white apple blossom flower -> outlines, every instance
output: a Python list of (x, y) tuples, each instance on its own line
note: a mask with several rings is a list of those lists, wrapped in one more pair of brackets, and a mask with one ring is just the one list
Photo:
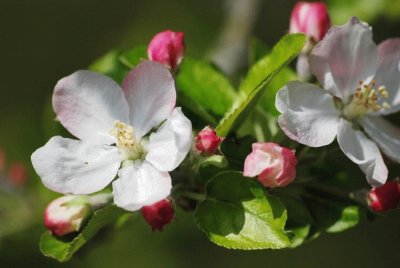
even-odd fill
[(278, 122), (283, 131), (292, 139), (312, 147), (317, 147), (329, 144), (337, 137), (338, 144), (347, 157), (357, 164), (365, 174), (369, 183), (376, 186), (384, 184), (387, 178), (388, 171), (378, 147), (390, 158), (400, 163), (400, 129), (390, 123), (380, 116), (400, 111), (400, 39), (389, 39), (376, 46), (372, 39), (372, 32), (370, 27), (356, 18), (352, 18), (345, 25), (332, 28), (323, 39), (312, 51), (310, 57), (310, 64), (311, 70), (325, 90), (311, 84), (297, 81), (291, 82), (279, 91), (276, 98), (276, 107), (281, 113)]
[(97, 192), (111, 183), (118, 173), (118, 177), (112, 184), (115, 205), (130, 211), (136, 210), (164, 199), (171, 193), (171, 179), (168, 172), (174, 170), (183, 160), (191, 147), (192, 139), (192, 130), (191, 123), (183, 114), (180, 108), (175, 108), (176, 92), (173, 79), (168, 69), (157, 62), (144, 61), (128, 73), (121, 87), (107, 76), (88, 71), (78, 71), (58, 81), (53, 94), (53, 107), (61, 124), (72, 134), (81, 140), (70, 139), (57, 136), (51, 138), (47, 143), (32, 154), (32, 164), (45, 185), (50, 189), (59, 193), (86, 194)]

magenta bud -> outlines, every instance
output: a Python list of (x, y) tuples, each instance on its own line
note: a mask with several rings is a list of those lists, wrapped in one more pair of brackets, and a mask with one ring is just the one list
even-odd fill
[(289, 33), (304, 33), (315, 42), (319, 42), (325, 35), (331, 26), (330, 19), (325, 3), (321, 2), (298, 2), (295, 6), (291, 14), (290, 22), (290, 26)]
[(399, 206), (400, 200), (400, 183), (393, 181), (388, 181), (382, 186), (378, 188), (372, 188), (368, 196), (369, 205), (372, 210), (376, 212), (384, 212), (395, 208)]
[(162, 231), (164, 226), (168, 224), (173, 220), (174, 216), (174, 209), (171, 204), (171, 200), (165, 199), (158, 202), (148, 206), (144, 206), (141, 208), (141, 212), (145, 220), (151, 227), (153, 231), (158, 230), (158, 231)]
[(295, 179), (296, 173), (297, 158), (291, 149), (286, 148), (274, 143), (253, 143), (252, 147), (252, 151), (245, 159), (243, 176), (256, 177), (266, 187), (274, 188), (275, 187), (283, 187), (289, 184)]
[(8, 171), (8, 178), (11, 184), (15, 186), (20, 186), (25, 184), (28, 176), (27, 173), (27, 171), (25, 167), (22, 163), (18, 162), (11, 164)]
[(57, 236), (63, 236), (70, 233), (74, 232), (79, 231), (89, 217), (92, 213), (92, 209), (89, 200), (86, 196), (82, 196), (66, 195), (58, 198), (54, 200), (49, 204), (45, 210), (44, 217), (44, 222), (47, 229), (53, 234)]
[(183, 32), (175, 32), (168, 30), (159, 33), (155, 35), (149, 44), (147, 50), (148, 56), (150, 60), (158, 62), (165, 65), (171, 69), (176, 70), (183, 58), (185, 53), (184, 34)]
[(196, 137), (195, 142), (195, 148), (198, 153), (205, 155), (210, 155), (214, 154), (217, 150), (220, 144), (223, 140), (223, 138), (219, 137), (216, 133), (211, 127), (208, 126), (201, 130)]

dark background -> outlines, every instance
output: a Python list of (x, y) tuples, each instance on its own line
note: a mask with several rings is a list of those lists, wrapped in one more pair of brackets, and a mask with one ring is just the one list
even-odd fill
[[(45, 205), (54, 195), (45, 189), (32, 170), (29, 158), (31, 153), (48, 140), (49, 132), (45, 125), (48, 115), (49, 100), (54, 86), (59, 79), (79, 69), (84, 69), (94, 60), (114, 47), (127, 48), (137, 45), (146, 45), (155, 33), (167, 29), (186, 32), (187, 55), (202, 58), (214, 47), (224, 18), (225, 2), (212, 0), (200, 1), (148, 1), (118, 0), (111, 1), (89, 0), (0, 0), (0, 142), (0, 147), (6, 151), (9, 161), (22, 161), (31, 172), (25, 189), (17, 189), (15, 195), (7, 209), (21, 212), (15, 217), (0, 218), (0, 225), (9, 225), (15, 227), (11, 233), (0, 228), (0, 267), (132, 267), (247, 267), (398, 267), (398, 258), (400, 235), (400, 216), (398, 210), (380, 217), (374, 222), (364, 222), (355, 228), (344, 233), (331, 235), (324, 234), (315, 240), (295, 249), (254, 251), (237, 251), (221, 248), (209, 242), (204, 234), (195, 227), (192, 215), (178, 210), (177, 221), (167, 227), (163, 233), (153, 233), (139, 216), (121, 229), (105, 232), (82, 249), (69, 263), (60, 264), (41, 255), (38, 248), (38, 238), (43, 231), (41, 214)], [(290, 11), (296, 1), (269, 0), (261, 3), (253, 34), (271, 46), (287, 31)], [(343, 24), (341, 7), (348, 5), (344, 10), (365, 19), (374, 27), (375, 40), (378, 42), (386, 38), (399, 36), (400, 23), (400, 12), (386, 16), (384, 10), (378, 9), (367, 12), (357, 4), (353, 7), (348, 1), (330, 1), (334, 21)], [(359, 1), (371, 5), (371, 1)]]

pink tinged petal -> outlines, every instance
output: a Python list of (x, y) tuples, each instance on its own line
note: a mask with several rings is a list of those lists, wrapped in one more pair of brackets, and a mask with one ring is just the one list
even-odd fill
[(278, 122), (281, 128), (288, 137), (300, 143), (313, 147), (320, 147), (331, 143), (335, 138), (339, 121), (338, 113), (334, 105), (333, 97), (328, 93), (309, 83), (294, 81), (289, 83), (276, 94), (276, 107), (278, 111), (282, 113), (279, 117)]
[(388, 109), (382, 109), (381, 112), (383, 114), (388, 114), (396, 112), (400, 110), (400, 37), (395, 39), (389, 39), (379, 44), (378, 49), (378, 54), (379, 58), (378, 63), (378, 69), (375, 78), (374, 78), (377, 82), (377, 86), (385, 86), (389, 94), (388, 98), (381, 100), (388, 103), (391, 107)]
[(37, 173), (41, 178), (46, 187), (56, 192), (65, 194), (69, 193), (76, 194), (88, 194), (96, 192), (106, 187), (115, 177), (120, 166), (121, 157), (116, 147), (105, 145), (96, 145), (88, 142), (69, 139), (56, 136), (48, 141), (44, 146), (38, 149), (32, 154), (31, 158), (33, 166)]
[(359, 165), (360, 169), (366, 174), (367, 180), (372, 186), (381, 186), (387, 181), (388, 171), (381, 154), (376, 144), (365, 136), (361, 131), (352, 129), (352, 124), (342, 118), (338, 128), (338, 135), (337, 139), (340, 147), (345, 154), (350, 160)]
[(128, 122), (128, 105), (122, 90), (117, 83), (104, 75), (88, 71), (78, 71), (60, 80), (55, 87), (53, 95), (53, 107), (62, 125), (73, 135), (82, 140), (100, 144), (111, 144), (116, 141), (110, 134), (116, 120), (124, 122)]
[(158, 62), (165, 65), (170, 68), (175, 69), (179, 64), (182, 60), (185, 52), (184, 36), (184, 32), (175, 32), (168, 30), (159, 33), (155, 35), (151, 41), (148, 46), (148, 56), (150, 60)]
[(134, 127), (136, 136), (138, 139), (145, 135), (150, 129), (157, 126), (168, 117), (175, 106), (176, 98), (176, 93), (174, 80), (168, 69), (159, 63), (147, 61), (143, 61), (134, 69), (128, 73), (122, 85), (124, 92), (129, 104), (130, 110), (130, 124)]
[(171, 179), (168, 172), (161, 172), (156, 170), (149, 162), (145, 161), (143, 162), (137, 162), (132, 166), (122, 168), (119, 172), (119, 178), (113, 182), (113, 188), (114, 202), (117, 206), (129, 211), (134, 211), (138, 210), (144, 206), (152, 205), (153, 204), (168, 197), (172, 188)]
[(180, 107), (177, 107), (167, 119), (165, 123), (159, 128), (157, 132), (150, 135), (147, 151), (146, 160), (153, 164), (155, 168), (161, 171), (172, 171), (182, 162), (192, 146), (192, 126), (190, 121), (182, 112)]
[(254, 143), (252, 146), (252, 152), (246, 157), (244, 167), (243, 175), (246, 176), (253, 177), (258, 176), (258, 180), (266, 187), (284, 187), (294, 180), (296, 173), (297, 160), (293, 152), (287, 148), (279, 146), (278, 144), (272, 143)]
[(356, 18), (351, 18), (345, 25), (341, 26), (332, 27), (321, 42), (318, 43), (311, 53), (309, 59), (311, 72), (315, 75), (324, 88), (336, 96), (347, 101), (349, 97), (353, 94), (358, 85), (359, 81), (363, 80), (364, 82), (369, 83), (373, 77), (376, 71), (378, 58), (376, 46), (372, 39), (372, 32), (369, 26), (361, 22)]
[(400, 163), (400, 128), (392, 124), (388, 121), (380, 117), (374, 116), (366, 116), (358, 120), (368, 135), (379, 147), (383, 152), (387, 156), (394, 161)]

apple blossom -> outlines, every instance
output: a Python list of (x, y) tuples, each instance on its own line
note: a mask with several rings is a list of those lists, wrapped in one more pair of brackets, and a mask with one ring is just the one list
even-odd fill
[(149, 44), (147, 50), (149, 59), (160, 63), (165, 65), (171, 69), (176, 70), (183, 58), (185, 51), (184, 36), (184, 32), (175, 32), (168, 30), (166, 30), (155, 35)]
[(86, 71), (78, 71), (58, 81), (53, 94), (53, 107), (61, 124), (79, 140), (55, 136), (32, 154), (32, 164), (45, 185), (50, 189), (59, 193), (86, 194), (97, 192), (111, 183), (118, 173), (118, 177), (112, 184), (115, 204), (125, 210), (134, 211), (146, 205), (150, 205), (167, 197), (171, 189), (171, 179), (168, 172), (174, 170), (183, 160), (191, 147), (192, 141), (191, 123), (184, 115), (179, 107), (175, 109), (176, 95), (173, 77), (166, 67), (156, 62), (144, 61), (128, 73), (121, 87), (108, 77), (94, 72)]
[(373, 41), (371, 28), (365, 23), (361, 22), (356, 18), (351, 18), (345, 25), (333, 27), (321, 42), (316, 45), (310, 56), (310, 64), (311, 70), (325, 90), (308, 83), (296, 81), (290, 82), (277, 93), (276, 100), (276, 108), (281, 114), (278, 120), (280, 126), (287, 136), (300, 143), (313, 147), (319, 147), (332, 143), (336, 136), (340, 147), (347, 157), (358, 165), (365, 174), (369, 183), (376, 186), (384, 184), (387, 178), (388, 171), (378, 147), (390, 158), (400, 163), (400, 130), (380, 116), (400, 111), (400, 39), (389, 39), (383, 42), (377, 47)]
[(85, 222), (89, 217), (92, 213), (91, 206), (89, 200), (86, 196), (82, 196), (66, 195), (58, 198), (54, 200), (49, 204), (45, 210), (44, 217), (44, 222), (47, 229), (52, 233), (58, 236), (62, 236), (74, 232), (79, 231)]
[(215, 153), (223, 139), (223, 138), (219, 137), (213, 129), (208, 126), (207, 126), (200, 131), (196, 137), (195, 142), (195, 148), (198, 153), (206, 155), (211, 155)]
[(143, 216), (146, 221), (151, 227), (153, 231), (155, 230), (162, 231), (164, 226), (171, 222), (173, 220), (174, 216), (174, 209), (171, 204), (171, 200), (165, 199), (154, 204), (146, 206), (141, 207), (141, 212)]
[(400, 201), (400, 183), (393, 181), (389, 181), (382, 186), (378, 188), (373, 188), (370, 192), (368, 196), (369, 206), (370, 204), (371, 209), (377, 212), (384, 212), (395, 208), (399, 205)]
[(258, 180), (266, 187), (283, 187), (289, 184), (295, 179), (296, 173), (297, 158), (293, 152), (289, 149), (281, 146), (275, 143), (253, 143), (252, 148), (252, 152), (245, 158), (244, 169), (243, 176), (253, 177), (257, 176)]

